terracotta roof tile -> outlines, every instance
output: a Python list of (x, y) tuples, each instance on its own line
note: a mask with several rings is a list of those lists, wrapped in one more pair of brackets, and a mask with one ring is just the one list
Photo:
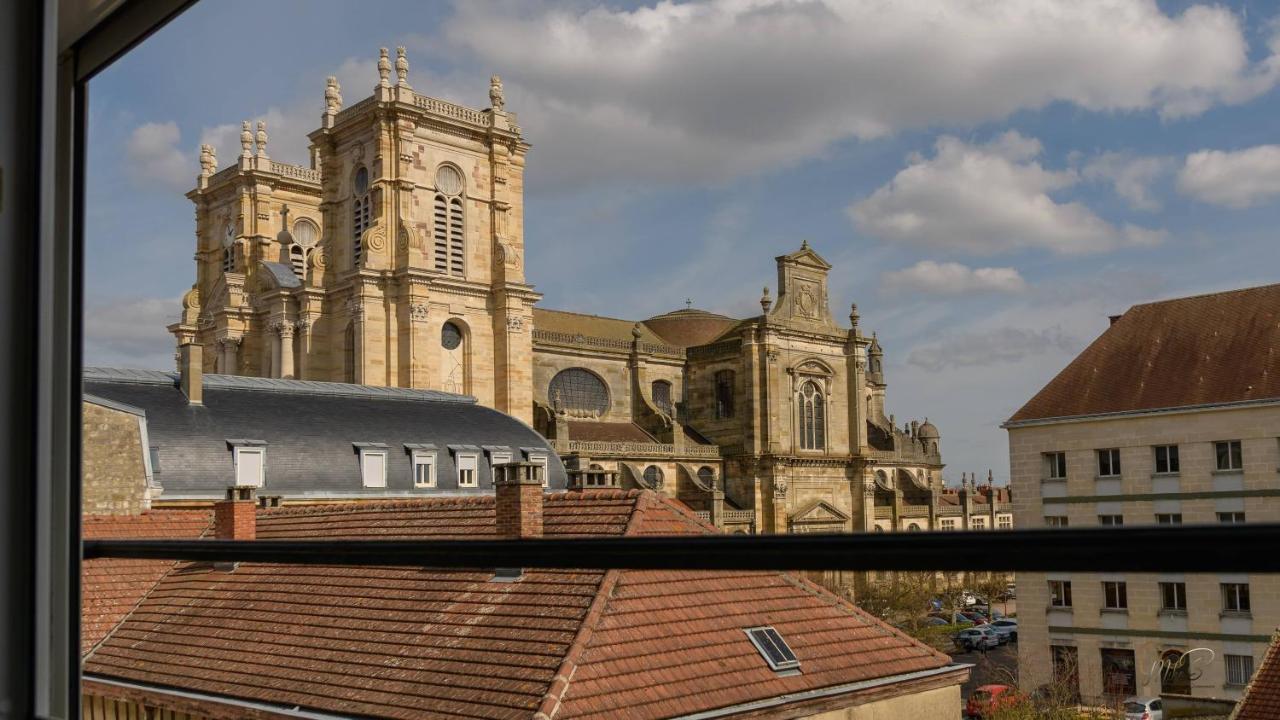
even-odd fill
[[(84, 660), (85, 674), (328, 712), (387, 717), (531, 718), (540, 708), (556, 718), (668, 717), (809, 689), (947, 665), (948, 660), (802, 579), (775, 572), (530, 570), (516, 582), (493, 582), (493, 572), (404, 568), (243, 564), (230, 573), (192, 563), (169, 569), (128, 617)], [(268, 509), (258, 512), (259, 538), (493, 538), (493, 496)], [(544, 529), (551, 536), (704, 534), (715, 531), (683, 506), (640, 491), (603, 490), (545, 496)], [(767, 624), (779, 629), (801, 660), (801, 674), (781, 678), (762, 661), (742, 629)]]
[(1280, 398), (1280, 326), (1280, 284), (1137, 305), (1128, 310), (1011, 418), (1011, 422)]
[(1271, 643), (1260, 667), (1256, 670), (1242, 699), (1231, 716), (1231, 720), (1273, 720), (1280, 717), (1280, 633), (1275, 633)]
[[(82, 603), (81, 626), (82, 653), (86, 653), (120, 623), (145, 595), (175, 564), (171, 561), (110, 559), (99, 559), (82, 562)], [(136, 515), (87, 515), (82, 518), (82, 536), (86, 539), (187, 539), (200, 537), (211, 524), (211, 513), (207, 511), (155, 510)]]
[(711, 343), (725, 334), (727, 330), (737, 325), (739, 321), (725, 316), (698, 309), (689, 308), (675, 311), (644, 320), (644, 325), (660, 336), (668, 344), (683, 348)]

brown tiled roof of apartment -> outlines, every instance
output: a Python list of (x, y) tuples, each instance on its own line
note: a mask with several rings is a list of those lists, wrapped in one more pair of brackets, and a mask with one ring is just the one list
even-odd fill
[[(109, 679), (154, 687), (153, 700), (164, 697), (164, 687), (273, 706), (382, 717), (532, 718), (540, 712), (551, 718), (658, 718), (704, 711), (821, 688), (921, 671), (938, 672), (957, 684), (965, 670), (949, 667), (949, 659), (811, 584), (780, 572), (725, 572), (528, 570), (515, 582), (494, 582), (494, 572), (393, 568), (242, 564), (231, 573), (186, 563), (170, 571), (121, 625), (85, 659), (84, 671), (91, 690)], [(258, 538), (494, 538), (494, 498), (471, 497), (259, 510)], [(601, 490), (546, 495), (543, 532), (548, 536), (673, 535), (715, 531), (685, 508), (646, 491)], [(777, 628), (799, 658), (802, 672), (788, 676), (769, 669), (743, 630), (766, 624)]]
[(634, 423), (630, 422), (605, 422), (572, 420), (568, 421), (569, 439), (577, 441), (632, 442), (647, 443), (657, 443), (656, 439), (642, 428)]
[[(151, 588), (176, 564), (172, 561), (107, 558), (84, 561), (81, 566), (82, 613), (81, 618), (82, 653), (87, 653), (133, 610)], [(200, 537), (211, 525), (211, 513), (206, 510), (155, 510), (136, 515), (85, 515), (82, 520), (82, 536), (87, 539), (191, 539)]]
[(1265, 286), (1136, 305), (1128, 310), (1025, 405), (1010, 418), (1010, 423), (1121, 412), (1145, 411), (1280, 398), (1280, 284)]
[(1254, 674), (1243, 697), (1231, 715), (1229, 720), (1274, 720), (1280, 717), (1280, 631), (1273, 634), (1271, 643), (1261, 665)]

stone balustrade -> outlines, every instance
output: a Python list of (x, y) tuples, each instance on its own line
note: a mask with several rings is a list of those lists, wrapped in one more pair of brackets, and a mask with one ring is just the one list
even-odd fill
[(492, 123), (492, 114), (479, 111), (436, 98), (414, 94), (414, 105), (428, 112), (457, 120), (485, 127), (489, 127)]
[(270, 161), (270, 169), (273, 173), (290, 178), (317, 184), (321, 183), (321, 175), (320, 171), (300, 166), (274, 161)]
[(553, 440), (553, 447), (559, 454), (578, 453), (590, 456), (604, 455), (609, 456), (650, 457), (679, 457), (717, 459), (721, 457), (720, 447), (713, 445), (687, 445), (677, 448), (674, 444), (633, 442), (557, 440)]

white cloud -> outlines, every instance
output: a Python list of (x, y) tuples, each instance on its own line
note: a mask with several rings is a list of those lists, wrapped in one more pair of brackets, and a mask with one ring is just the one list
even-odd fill
[(1134, 209), (1154, 212), (1160, 209), (1161, 204), (1152, 194), (1150, 186), (1173, 168), (1173, 159), (1164, 157), (1152, 156), (1134, 156), (1128, 153), (1106, 152), (1088, 161), (1081, 170), (1082, 177), (1089, 181), (1110, 183), (1117, 194)]
[(84, 353), (86, 366), (104, 366), (167, 370), (174, 369), (174, 341), (165, 328), (177, 320), (181, 307), (180, 297), (170, 298), (131, 298), (86, 304), (84, 322)]
[(664, 1), (629, 11), (584, 2), (556, 8), (547, 3), (461, 2), (439, 37), (421, 41), (423, 52), (450, 43), (508, 81), (508, 108), (518, 111), (539, 152), (544, 179), (583, 183), (602, 178), (715, 181), (804, 159), (843, 137), (878, 138), (906, 128), (978, 124), (1062, 100), (1091, 111), (1154, 111), (1167, 118), (1196, 114), (1218, 103), (1241, 103), (1271, 89), (1280, 77), (1279, 43), (1273, 42), (1270, 56), (1252, 64), (1239, 17), (1221, 6), (1194, 6), (1177, 15), (1164, 14), (1154, 0), (958, 0), (944, 4), (931, 0), (706, 0), (680, 3)]
[(1026, 283), (1016, 269), (1011, 267), (996, 267), (974, 268), (955, 262), (941, 263), (925, 259), (908, 268), (886, 273), (882, 285), (887, 291), (895, 293), (914, 293), (936, 295), (958, 295), (987, 292), (1017, 293), (1026, 290)]
[(849, 207), (850, 215), (861, 230), (884, 239), (907, 242), (934, 248), (978, 254), (990, 254), (1024, 248), (1044, 248), (1060, 254), (1079, 254), (1106, 251), (1125, 244), (1153, 244), (1162, 241), (1164, 232), (1128, 225), (1119, 228), (1105, 221), (1080, 202), (1057, 202), (1049, 195), (1078, 183), (1076, 172), (1046, 170), (1035, 159), (1041, 152), (1040, 142), (1011, 131), (986, 144), (970, 144), (951, 136), (938, 137), (933, 158), (914, 155), (892, 181)]
[(1280, 194), (1280, 145), (1263, 145), (1231, 152), (1213, 150), (1204, 150), (1189, 154), (1179, 174), (1178, 183), (1181, 192), (1205, 202), (1232, 208), (1243, 208), (1265, 202)]
[(193, 184), (196, 175), (195, 164), (179, 147), (180, 133), (177, 124), (171, 121), (164, 123), (146, 123), (134, 129), (126, 144), (127, 171), (131, 181), (140, 186), (176, 187), (185, 189)]
[(932, 371), (937, 371), (952, 367), (987, 366), (1000, 363), (1009, 363), (1056, 351), (1069, 353), (1079, 348), (1079, 339), (1064, 334), (1060, 328), (1053, 327), (1041, 330), (1006, 328), (975, 334), (964, 334), (948, 337), (937, 343), (913, 350), (907, 357), (907, 363)]

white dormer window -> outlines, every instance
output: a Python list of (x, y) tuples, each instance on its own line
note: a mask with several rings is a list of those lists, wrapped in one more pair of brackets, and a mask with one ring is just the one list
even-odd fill
[(507, 464), (513, 462), (513, 454), (508, 451), (492, 451), (490, 454), (490, 461), (491, 469), (497, 466)]
[(235, 479), (235, 484), (239, 486), (249, 486), (260, 487), (264, 484), (265, 468), (265, 446), (252, 446), (238, 445), (233, 448), (233, 459)]
[(359, 455), (359, 462), (362, 481), (362, 486), (368, 488), (386, 488), (387, 445), (380, 443), (353, 443)]
[(412, 456), (413, 478), (414, 487), (436, 487), (436, 452), (426, 450), (414, 450)]
[(458, 487), (478, 487), (478, 455), (473, 452), (463, 453), (461, 452), (456, 454), (457, 480)]
[(541, 466), (541, 475), (543, 487), (548, 487), (549, 482), (548, 473), (548, 456), (544, 453), (528, 453), (528, 462)]

